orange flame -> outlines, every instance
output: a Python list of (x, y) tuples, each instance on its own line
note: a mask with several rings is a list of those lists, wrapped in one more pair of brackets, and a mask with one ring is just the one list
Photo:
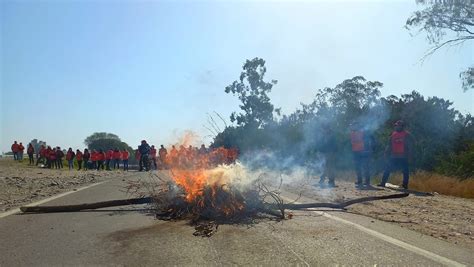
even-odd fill
[[(222, 174), (211, 170), (221, 164), (233, 164), (237, 158), (238, 154), (237, 149), (227, 149), (222, 147), (211, 149), (192, 147), (190, 144), (187, 148), (182, 144), (178, 150), (175, 146), (171, 149), (169, 154), (164, 161), (167, 168), (169, 168), (173, 181), (184, 189), (186, 201), (191, 202), (195, 201), (198, 196), (203, 196), (205, 187), (209, 186), (212, 190), (211, 194), (214, 198), (218, 188), (224, 186), (227, 182)], [(204, 205), (204, 203), (199, 204)]]

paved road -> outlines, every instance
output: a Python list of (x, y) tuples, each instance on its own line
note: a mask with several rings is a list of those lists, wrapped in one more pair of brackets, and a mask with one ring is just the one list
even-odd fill
[[(210, 238), (193, 237), (194, 228), (183, 222), (168, 222), (156, 220), (143, 210), (144, 206), (135, 206), (74, 213), (11, 215), (0, 219), (0, 266), (102, 265), (262, 265), (371, 265), (426, 266), (461, 265), (474, 266), (474, 252), (464, 248), (387, 223), (356, 215), (338, 212), (298, 212), (293, 219), (281, 222), (271, 221), (263, 221), (250, 225), (221, 225), (217, 233)], [(117, 179), (50, 201), (47, 205), (81, 203), (121, 198), (125, 195), (121, 190), (126, 182)], [(137, 179), (137, 175), (128, 179)], [(310, 201), (304, 198), (301, 202)]]

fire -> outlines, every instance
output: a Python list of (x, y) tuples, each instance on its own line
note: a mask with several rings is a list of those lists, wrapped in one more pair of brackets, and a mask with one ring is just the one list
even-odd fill
[[(175, 183), (183, 189), (185, 193), (185, 200), (190, 203), (196, 200), (204, 195), (207, 188), (211, 190), (210, 195), (216, 199), (220, 190), (225, 190), (230, 182), (229, 178), (222, 169), (220, 171), (218, 166), (234, 164), (238, 154), (237, 149), (228, 149), (221, 147), (213, 149), (207, 149), (203, 147), (199, 148), (181, 145), (179, 148), (172, 148), (166, 160), (165, 165), (170, 171), (171, 177)], [(201, 199), (199, 205), (205, 205)], [(217, 203), (211, 203), (212, 206)]]

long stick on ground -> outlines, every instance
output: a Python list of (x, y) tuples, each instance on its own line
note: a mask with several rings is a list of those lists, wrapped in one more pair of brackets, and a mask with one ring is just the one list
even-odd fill
[(152, 203), (153, 198), (149, 197), (145, 197), (143, 198), (137, 198), (107, 201), (91, 203), (87, 203), (75, 205), (49, 206), (24, 206), (20, 208), (21, 211), (26, 213), (30, 212), (31, 213), (41, 213), (64, 212), (72, 212), (84, 210), (104, 208), (107, 207), (121, 206), (128, 205), (141, 204)]
[[(117, 200), (105, 201), (103, 202), (87, 203), (75, 205), (49, 206), (25, 206), (20, 208), (21, 211), (25, 213), (41, 213), (64, 212), (74, 212), (84, 210), (97, 209), (101, 208), (119, 206), (151, 203), (155, 200), (151, 197), (146, 197), (142, 198), (138, 198)], [(370, 201), (388, 199), (393, 199), (407, 197), (409, 193), (402, 193), (400, 194), (395, 194), (382, 196), (366, 197), (351, 200), (341, 203), (318, 203), (296, 204), (291, 203), (287, 204), (280, 203), (278, 204), (268, 204), (269, 208), (273, 208), (281, 210), (284, 209), (298, 210), (310, 208), (327, 208), (342, 209), (350, 205)]]
[[(364, 197), (355, 199), (340, 203), (305, 203), (293, 204), (291, 203), (287, 204), (283, 204), (282, 208), (293, 210), (298, 210), (310, 208), (325, 208), (342, 209), (354, 204), (360, 203), (377, 200), (394, 199), (401, 198), (409, 196), (409, 193), (402, 193), (398, 194), (395, 194), (380, 196)], [(278, 208), (278, 204), (275, 204), (275, 208)]]

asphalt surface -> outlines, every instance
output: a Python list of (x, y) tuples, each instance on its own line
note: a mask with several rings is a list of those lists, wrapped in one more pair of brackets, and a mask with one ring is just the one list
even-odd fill
[[(304, 266), (323, 265), (352, 265), (439, 266), (474, 266), (474, 251), (405, 229), (396, 225), (353, 214), (334, 211), (314, 211), (295, 212), (293, 219), (281, 221), (267, 220), (259, 220), (253, 224), (231, 225), (220, 225), (218, 231), (210, 238), (192, 236), (195, 229), (184, 221), (172, 222), (157, 220), (147, 212), (145, 205), (140, 205), (72, 213), (32, 214), (16, 214), (0, 218), (0, 266), (115, 265), (133, 266), (148, 265), (163, 266), (174, 265), (300, 265)], [(116, 179), (70, 194), (51, 201), (42, 205), (74, 204), (124, 198), (126, 196), (123, 190), (126, 181)], [(143, 174), (137, 174), (127, 179), (139, 179)], [(295, 196), (285, 192), (285, 196), (290, 199)], [(301, 203), (311, 199), (299, 199)]]

